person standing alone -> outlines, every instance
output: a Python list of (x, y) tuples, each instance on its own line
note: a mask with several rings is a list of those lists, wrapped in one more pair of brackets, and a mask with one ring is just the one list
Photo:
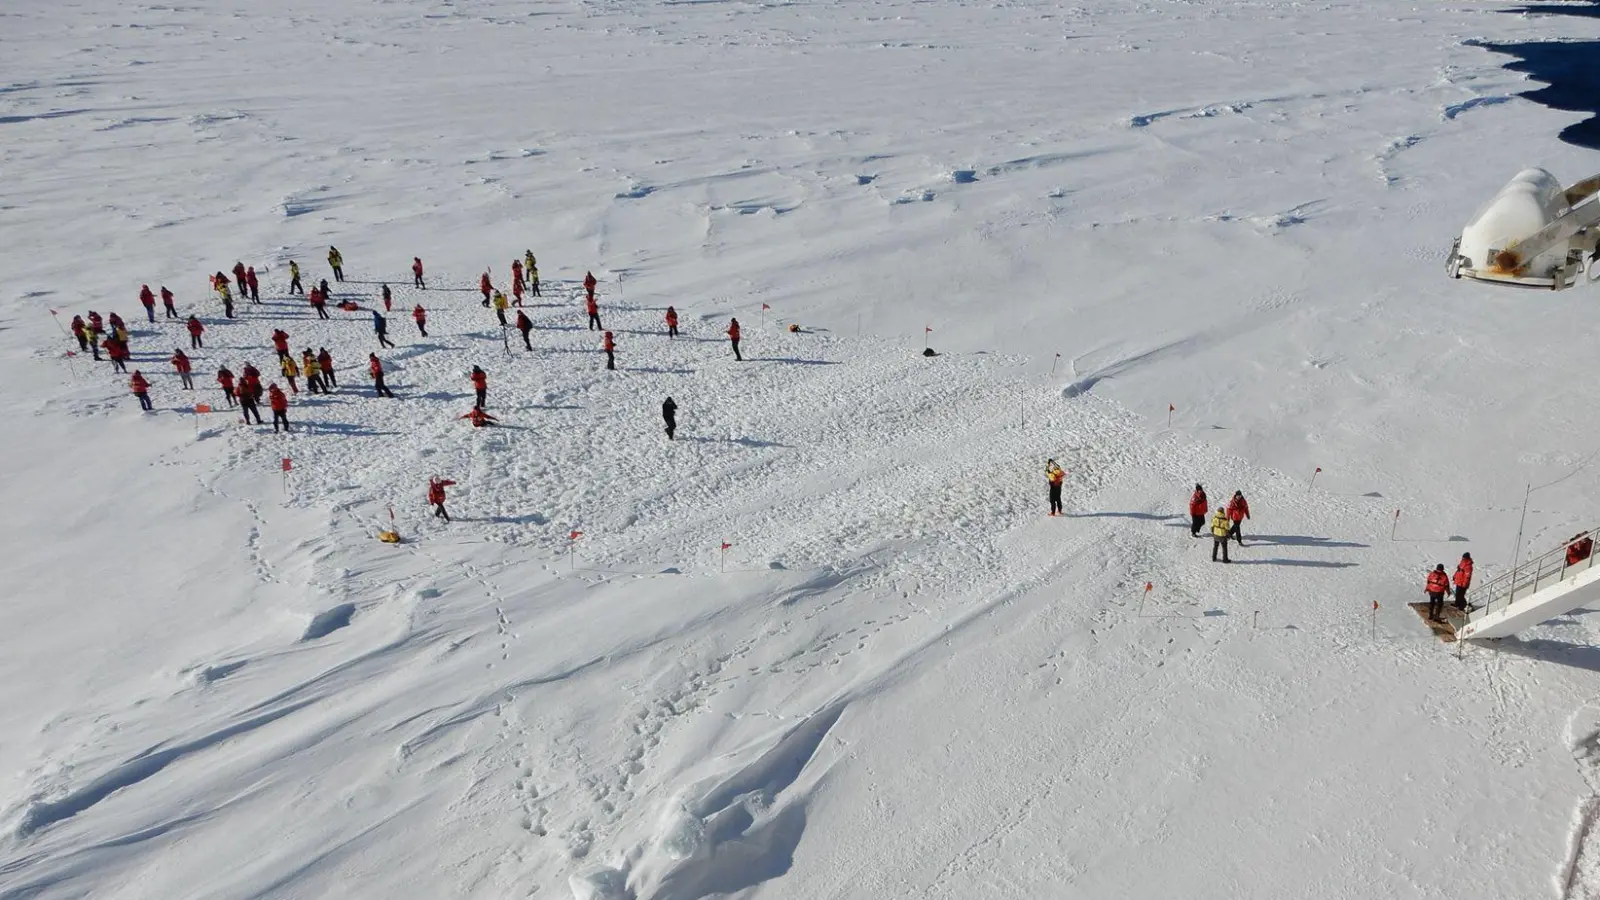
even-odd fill
[(1049, 499), (1049, 516), (1054, 517), (1062, 515), (1062, 505), (1061, 496), (1065, 475), (1064, 471), (1053, 458), (1047, 460), (1046, 470)]
[(669, 440), (675, 440), (676, 421), (675, 417), (676, 413), (677, 405), (671, 396), (667, 397), (662, 406), (662, 414), (665, 425), (665, 433)]
[(446, 497), (445, 488), (457, 484), (452, 480), (435, 477), (430, 479), (427, 497), (428, 502), (434, 506), (434, 517), (442, 518), (449, 524), (450, 517), (445, 507)]
[(472, 370), (470, 378), (475, 392), (475, 408), (481, 409), (486, 405), (487, 377), (485, 372), (480, 367), (475, 365)]
[(730, 325), (726, 332), (730, 340), (733, 351), (737, 361), (742, 361), (742, 356), (740, 351), (741, 329), (737, 319), (732, 317)]

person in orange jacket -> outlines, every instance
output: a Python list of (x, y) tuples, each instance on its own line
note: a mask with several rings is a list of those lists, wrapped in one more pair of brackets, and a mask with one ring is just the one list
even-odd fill
[(427, 336), (426, 328), (427, 318), (426, 310), (419, 304), (413, 308), (412, 315), (418, 329), (420, 336), (425, 337)]
[(443, 518), (446, 522), (450, 522), (450, 517), (444, 506), (446, 499), (445, 488), (457, 484), (452, 480), (435, 477), (430, 479), (427, 496), (428, 502), (434, 506), (434, 517)]
[(609, 370), (615, 370), (614, 359), (615, 344), (612, 331), (605, 331), (603, 338), (603, 349), (607, 358), (606, 368)]
[(1250, 510), (1247, 502), (1241, 492), (1237, 491), (1229, 501), (1227, 508), (1228, 517), (1232, 524), (1228, 537), (1236, 540), (1242, 548), (1242, 521), (1250, 519)]
[(268, 398), (273, 417), (275, 434), (279, 431), (280, 423), (284, 432), (288, 432), (290, 428), (287, 417), (288, 399), (284, 392), (273, 382), (268, 388)]
[(155, 300), (154, 294), (147, 284), (140, 287), (139, 298), (141, 303), (145, 309), (149, 323), (155, 323), (155, 314), (154, 310)]
[(1449, 589), (1449, 578), (1446, 573), (1444, 563), (1439, 563), (1436, 568), (1428, 573), (1425, 584), (1425, 591), (1429, 598), (1429, 606), (1428, 617), (1430, 621), (1438, 622), (1442, 621), (1445, 594)]
[(1053, 458), (1047, 460), (1045, 470), (1047, 478), (1049, 505), (1049, 516), (1054, 517), (1062, 515), (1062, 491), (1066, 473)]
[(480, 367), (475, 365), (472, 369), (470, 377), (475, 393), (475, 408), (482, 409), (486, 403), (487, 381), (486, 373)]
[(235, 376), (225, 365), (218, 368), (216, 380), (220, 387), (230, 408), (235, 405)]
[(741, 329), (739, 324), (737, 318), (732, 318), (731, 323), (727, 331), (736, 360), (742, 361), (742, 356), (740, 350)]
[(1467, 592), (1472, 580), (1474, 563), (1469, 553), (1463, 553), (1454, 573), (1453, 584), (1455, 589), (1454, 598), (1454, 605), (1459, 611), (1468, 609)]
[(386, 386), (384, 378), (384, 371), (381, 361), (374, 353), (369, 355), (369, 374), (373, 381), (377, 396), (383, 397), (394, 398), (393, 394)]
[(678, 336), (678, 315), (674, 307), (669, 305), (665, 314), (665, 321), (667, 326), (669, 338), (674, 338)]
[(524, 311), (518, 310), (515, 324), (521, 334), (526, 350), (530, 352), (532, 351), (530, 336), (533, 325), (531, 320)]
[(420, 289), (426, 289), (424, 278), (424, 268), (420, 257), (414, 257), (412, 266), (412, 270), (414, 277), (414, 286)]
[(181, 349), (175, 349), (175, 353), (171, 358), (171, 362), (181, 381), (185, 390), (193, 390), (192, 371), (191, 361)]
[(1205, 524), (1210, 507), (1208, 497), (1201, 484), (1197, 483), (1190, 499), (1188, 509), (1191, 520), (1191, 537), (1198, 537), (1201, 529)]
[(136, 370), (132, 372), (129, 383), (132, 392), (138, 400), (143, 411), (153, 411), (153, 407), (148, 393), (149, 389), (149, 384), (140, 371)]
[(592, 293), (587, 296), (585, 303), (588, 316), (588, 326), (589, 330), (604, 330), (599, 316), (597, 300)]
[(470, 412), (460, 417), (460, 418), (469, 420), (474, 427), (483, 427), (496, 424), (498, 422), (497, 418), (478, 407), (474, 407)]

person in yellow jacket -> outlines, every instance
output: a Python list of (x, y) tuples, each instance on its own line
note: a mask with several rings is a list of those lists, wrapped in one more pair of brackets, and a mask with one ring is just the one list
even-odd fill
[(1228, 515), (1225, 507), (1219, 507), (1210, 522), (1210, 527), (1214, 540), (1212, 554), (1212, 561), (1216, 562), (1219, 548), (1221, 552), (1221, 563), (1231, 563), (1228, 553), (1228, 541), (1233, 525)]
[(1061, 494), (1065, 476), (1064, 470), (1058, 465), (1054, 459), (1048, 459), (1046, 466), (1046, 472), (1050, 507), (1049, 516), (1054, 517), (1062, 514)]
[(496, 290), (493, 296), (492, 302), (500, 325), (503, 327), (508, 325), (505, 314), (509, 307), (509, 303), (503, 292)]
[(300, 375), (300, 371), (292, 354), (286, 354), (280, 361), (281, 372), (287, 381), (293, 393), (298, 394), (298, 388), (296, 382), (296, 378)]
[(335, 276), (337, 282), (344, 282), (342, 267), (342, 255), (335, 247), (330, 246), (329, 251), (327, 256), (328, 262)]
[(289, 270), (291, 278), (289, 289), (289, 293), (304, 295), (304, 291), (302, 286), (300, 270), (297, 261), (289, 260)]
[(326, 393), (326, 389), (320, 375), (320, 366), (314, 353), (308, 348), (303, 351), (300, 366), (306, 379), (309, 393)]

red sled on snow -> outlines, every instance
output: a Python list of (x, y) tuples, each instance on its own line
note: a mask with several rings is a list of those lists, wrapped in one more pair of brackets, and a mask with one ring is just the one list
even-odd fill
[(359, 311), (360, 308), (358, 304), (352, 301), (345, 301), (339, 304), (339, 308), (345, 311)]

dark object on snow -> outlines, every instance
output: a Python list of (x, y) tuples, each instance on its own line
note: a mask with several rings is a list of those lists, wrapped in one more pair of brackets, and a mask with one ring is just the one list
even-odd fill
[(925, 357), (934, 357), (938, 355), (931, 347), (925, 349), (922, 354)]

